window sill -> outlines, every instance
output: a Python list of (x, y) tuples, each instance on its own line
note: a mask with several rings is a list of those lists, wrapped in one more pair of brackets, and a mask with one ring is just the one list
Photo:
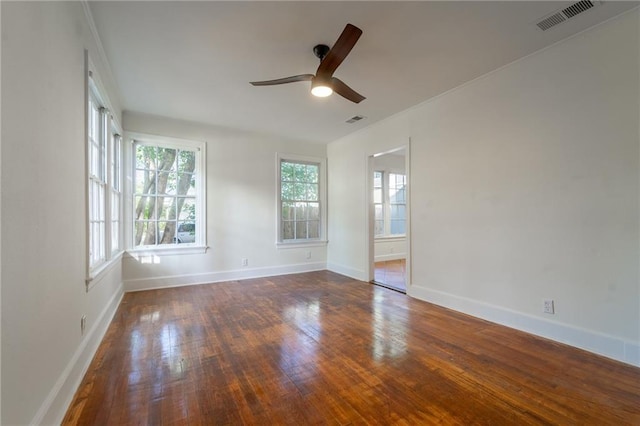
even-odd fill
[(87, 292), (97, 285), (108, 272), (116, 265), (121, 262), (124, 251), (121, 251), (113, 256), (110, 260), (106, 261), (97, 267), (91, 270), (88, 277), (85, 280), (86, 290)]
[(139, 259), (140, 257), (153, 256), (185, 255), (196, 254), (205, 254), (209, 246), (183, 245), (173, 245), (170, 247), (150, 247), (131, 249), (127, 250), (127, 253), (135, 259)]
[(295, 249), (300, 248), (321, 247), (326, 246), (329, 242), (326, 240), (314, 240), (312, 241), (303, 241), (281, 242), (276, 242), (277, 249)]
[(401, 235), (395, 235), (379, 236), (375, 237), (376, 242), (377, 241), (379, 240), (384, 241), (398, 241), (405, 240), (407, 235), (403, 234)]

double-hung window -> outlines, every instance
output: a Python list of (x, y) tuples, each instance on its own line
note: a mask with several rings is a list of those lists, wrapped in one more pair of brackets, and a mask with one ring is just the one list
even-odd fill
[(325, 160), (321, 159), (295, 156), (286, 156), (278, 155), (278, 229), (277, 242), (286, 244), (297, 243), (323, 243), (326, 239), (325, 172)]
[(204, 143), (136, 134), (133, 138), (133, 160), (134, 166), (133, 181), (133, 238), (132, 245), (134, 249), (161, 249), (197, 247), (205, 246), (204, 220), (205, 216), (205, 182), (204, 173), (205, 147)]
[(384, 171), (375, 171), (373, 176), (374, 220), (374, 236), (379, 237), (405, 235), (406, 231), (406, 176), (403, 174)]
[(87, 194), (88, 240), (88, 279), (92, 280), (102, 267), (122, 251), (121, 236), (122, 207), (121, 176), (122, 153), (120, 132), (117, 124), (107, 107), (106, 99), (98, 88), (98, 84), (90, 76), (88, 88), (87, 123)]

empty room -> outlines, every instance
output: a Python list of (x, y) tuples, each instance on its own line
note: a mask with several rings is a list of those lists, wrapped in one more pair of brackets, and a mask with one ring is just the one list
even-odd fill
[(0, 2), (1, 37), (0, 254), (0, 421), (1, 425), (322, 424), (514, 424), (640, 425), (640, 7), (632, 1), (4, 1)]

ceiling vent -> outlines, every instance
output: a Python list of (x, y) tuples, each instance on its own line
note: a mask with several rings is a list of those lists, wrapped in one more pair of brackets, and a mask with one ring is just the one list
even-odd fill
[(582, 0), (562, 9), (556, 11), (551, 14), (546, 16), (536, 23), (536, 26), (542, 30), (545, 31), (575, 16), (600, 5), (601, 1)]
[(347, 120), (346, 119), (346, 124), (347, 123), (351, 124), (361, 120), (365, 118), (364, 116), (357, 115)]

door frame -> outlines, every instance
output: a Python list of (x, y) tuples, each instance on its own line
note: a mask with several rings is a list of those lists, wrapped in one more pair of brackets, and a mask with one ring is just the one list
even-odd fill
[(373, 183), (374, 163), (374, 158), (382, 155), (389, 154), (404, 149), (405, 153), (406, 198), (406, 270), (405, 281), (406, 293), (409, 294), (412, 281), (411, 274), (411, 198), (410, 141), (410, 137), (406, 144), (372, 154), (367, 156), (366, 197), (367, 220), (366, 245), (366, 249), (368, 264), (367, 281), (372, 282), (375, 277), (375, 242), (374, 231), (375, 215), (373, 199)]

